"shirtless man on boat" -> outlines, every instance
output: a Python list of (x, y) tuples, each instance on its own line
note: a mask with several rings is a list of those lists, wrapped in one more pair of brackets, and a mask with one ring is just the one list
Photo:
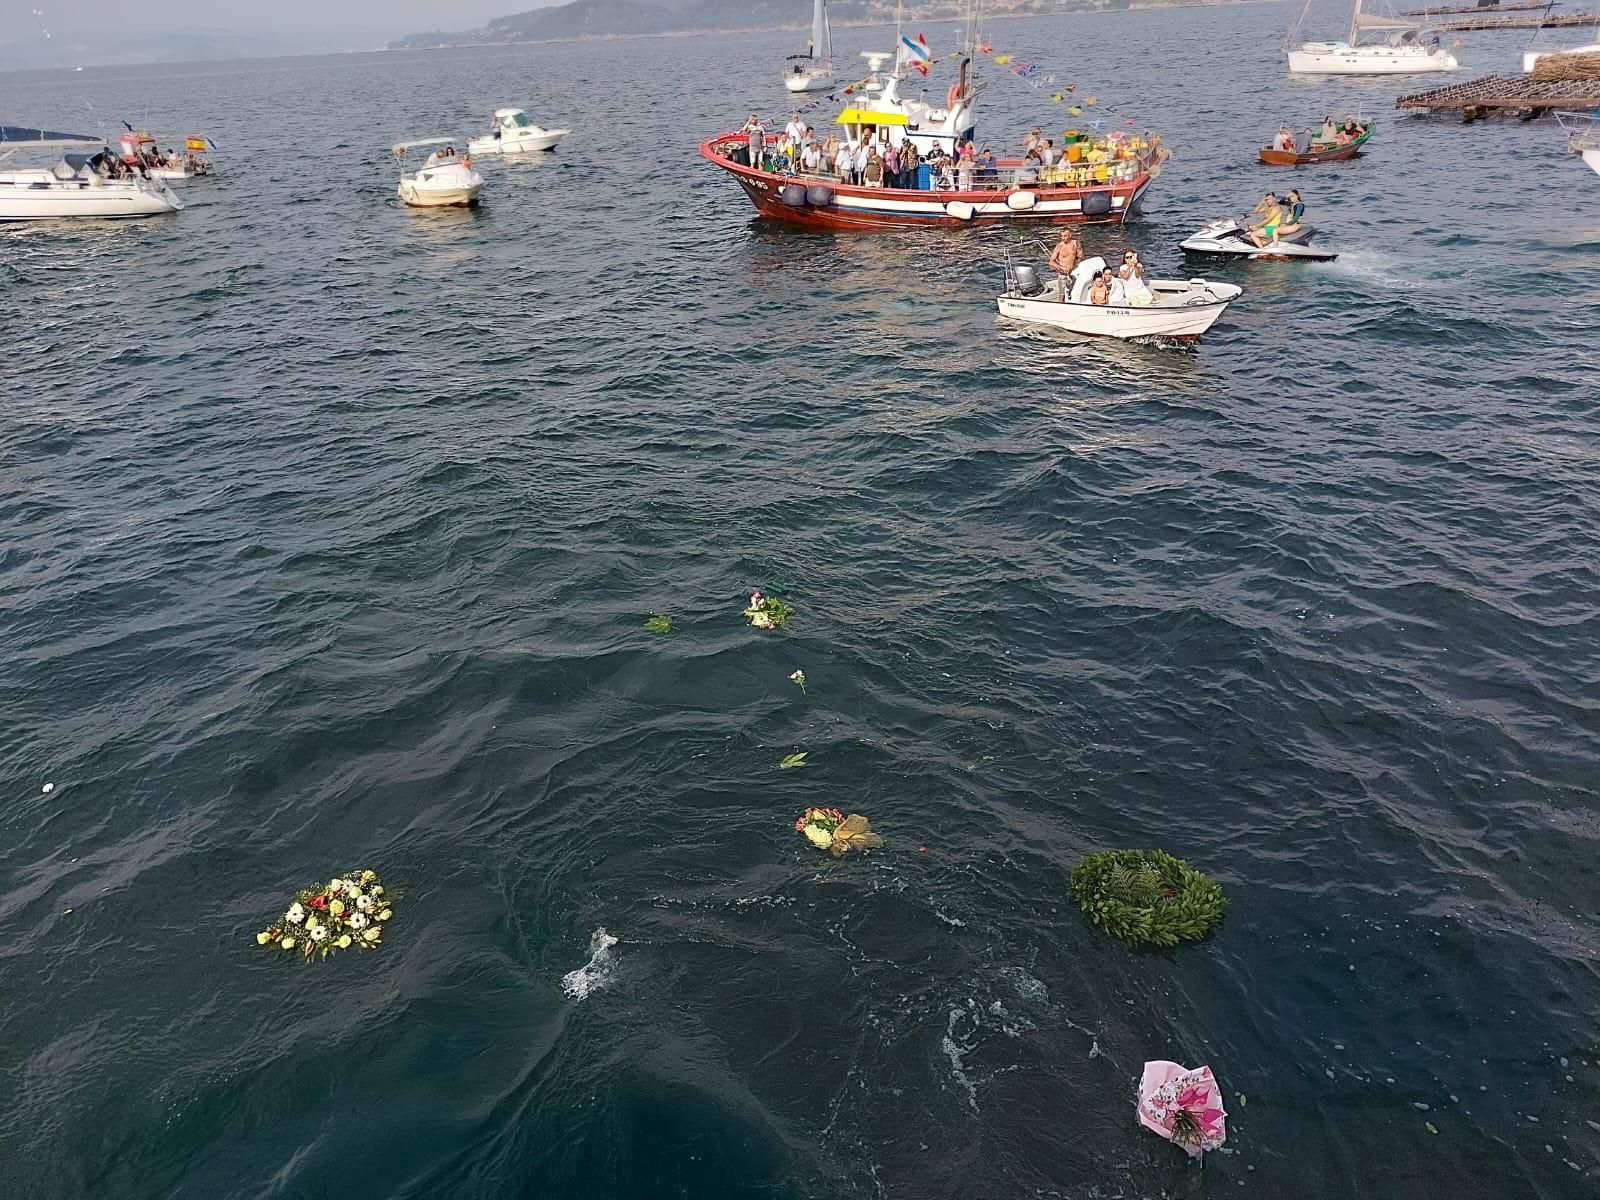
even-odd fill
[(1058, 273), (1063, 279), (1058, 300), (1065, 302), (1069, 288), (1069, 283), (1073, 271), (1083, 259), (1083, 247), (1072, 231), (1064, 228), (1048, 261), (1048, 267)]

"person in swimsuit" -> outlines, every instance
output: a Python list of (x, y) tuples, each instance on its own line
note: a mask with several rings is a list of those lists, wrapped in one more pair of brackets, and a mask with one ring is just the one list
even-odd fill
[(1061, 279), (1061, 287), (1058, 300), (1065, 302), (1070, 287), (1072, 272), (1083, 259), (1083, 250), (1081, 244), (1073, 233), (1068, 229), (1063, 229), (1048, 262), (1048, 267), (1057, 272)]
[(1276, 193), (1268, 192), (1253, 211), (1261, 215), (1262, 219), (1258, 225), (1251, 227), (1248, 237), (1257, 248), (1265, 247), (1269, 241), (1276, 240), (1275, 236), (1283, 215)]
[(1284, 236), (1298, 233), (1302, 228), (1305, 212), (1305, 205), (1297, 189), (1292, 189), (1285, 198), (1286, 208), (1281, 209), (1281, 219), (1271, 238), (1272, 244), (1278, 244)]

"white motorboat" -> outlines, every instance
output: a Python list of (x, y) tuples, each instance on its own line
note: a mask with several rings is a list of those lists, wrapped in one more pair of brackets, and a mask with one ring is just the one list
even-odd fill
[(122, 161), (127, 165), (141, 169), (149, 177), (170, 182), (179, 182), (214, 174), (214, 168), (206, 154), (207, 138), (196, 135), (185, 138), (185, 151), (181, 154), (175, 149), (162, 153), (153, 136), (147, 132), (131, 130), (118, 138)]
[(1600, 175), (1600, 113), (1556, 113), (1557, 118), (1567, 135), (1567, 149), (1569, 153), (1579, 155), (1587, 166)]
[(1094, 276), (1107, 269), (1104, 258), (1092, 257), (1079, 264), (1069, 279), (1059, 276), (1048, 283), (1041, 282), (1033, 266), (1007, 264), (1006, 292), (996, 300), (1001, 316), (1057, 327), (1080, 335), (1126, 339), (1153, 338), (1184, 341), (1196, 339), (1210, 328), (1244, 289), (1236, 285), (1197, 278), (1186, 280), (1149, 279), (1146, 284), (1150, 297), (1144, 304), (1122, 303), (1114, 292), (1111, 304), (1093, 304), (1087, 299)]
[[(117, 163), (101, 139), (0, 125), (0, 222), (40, 221), (63, 219), (113, 219), (152, 216), (180, 211), (183, 205), (165, 183)], [(13, 167), (8, 165), (19, 152), (66, 148), (60, 160), (50, 167)]]
[(1294, 233), (1282, 236), (1278, 243), (1258, 247), (1250, 240), (1246, 228), (1232, 218), (1222, 218), (1209, 223), (1178, 245), (1188, 254), (1278, 260), (1333, 261), (1338, 257), (1336, 252), (1319, 249), (1310, 245), (1317, 231), (1307, 224)]
[[(456, 155), (454, 138), (430, 138), (396, 144), (392, 149), (403, 170), (397, 188), (398, 196), (406, 206), (423, 208), (442, 207), (466, 207), (476, 204), (484, 184), (482, 177), (472, 168), (469, 157)], [(409, 173), (404, 170), (408, 152), (427, 146), (437, 147), (427, 157), (421, 167)]]
[(502, 154), (553, 150), (562, 138), (570, 133), (570, 129), (547, 129), (531, 121), (524, 110), (517, 108), (502, 108), (493, 112), (491, 133), (468, 142), (468, 150), (471, 155)]
[(828, 20), (826, 0), (814, 0), (812, 27), (805, 54), (791, 55), (785, 60), (784, 85), (788, 92), (799, 93), (830, 90), (834, 85), (834, 71), (831, 55), (831, 28)]
[[(1456, 71), (1460, 63), (1441, 44), (1437, 34), (1414, 22), (1394, 16), (1364, 11), (1365, 0), (1356, 0), (1346, 41), (1304, 43), (1286, 50), (1290, 74), (1367, 75), (1407, 74)], [(1309, 3), (1289, 33), (1288, 43), (1294, 43), (1309, 11)]]

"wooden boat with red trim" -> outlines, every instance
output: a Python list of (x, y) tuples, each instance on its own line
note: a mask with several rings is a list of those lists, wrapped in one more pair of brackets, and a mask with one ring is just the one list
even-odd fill
[[(735, 178), (762, 216), (796, 225), (833, 229), (886, 230), (1019, 222), (1120, 222), (1136, 212), (1168, 153), (1156, 136), (1118, 132), (1068, 143), (1061, 161), (1045, 168), (1010, 160), (931, 175), (926, 164), (912, 186), (873, 186), (843, 182), (832, 174), (800, 172), (755, 148), (751, 131), (720, 133), (701, 142), (699, 155)], [(921, 157), (951, 159), (974, 134), (974, 104), (986, 85), (968, 77), (969, 58), (961, 61), (958, 78), (940, 100), (900, 96), (906, 62), (898, 54), (893, 71), (883, 69), (890, 55), (866, 52), (872, 77), (845, 90), (851, 98), (837, 118), (848, 145), (914, 146)]]
[(1044, 178), (1036, 182), (1018, 182), (1027, 175), (1019, 161), (998, 161), (993, 173), (975, 170), (972, 188), (937, 186), (907, 188), (848, 184), (830, 175), (798, 174), (755, 168), (735, 159), (748, 157), (749, 137), (742, 133), (725, 133), (701, 143), (700, 156), (734, 176), (761, 215), (792, 224), (831, 229), (905, 229), (1021, 221), (1068, 222), (1122, 222), (1138, 210), (1165, 154), (1158, 144), (1150, 154), (1094, 166), (1067, 166), (1034, 173)]
[(1373, 133), (1373, 127), (1370, 122), (1361, 126), (1361, 134), (1343, 145), (1311, 142), (1307, 151), (1285, 151), (1263, 146), (1257, 153), (1262, 164), (1276, 166), (1291, 166), (1348, 160), (1357, 155)]

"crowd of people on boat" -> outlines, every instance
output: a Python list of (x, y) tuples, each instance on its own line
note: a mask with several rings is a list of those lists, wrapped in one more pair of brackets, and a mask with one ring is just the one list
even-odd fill
[(1087, 139), (1069, 133), (1060, 149), (1036, 127), (1024, 138), (1022, 162), (1002, 165), (991, 146), (966, 138), (947, 146), (936, 142), (923, 152), (908, 138), (893, 139), (888, 130), (865, 125), (842, 136), (830, 132), (824, 139), (795, 112), (781, 132), (771, 135), (757, 114), (751, 114), (738, 131), (746, 135), (746, 161), (753, 167), (779, 174), (832, 180), (855, 186), (923, 190), (979, 190), (1042, 185), (1080, 186), (1129, 179), (1145, 168), (1156, 143), (1116, 133), (1100, 139)]
[(1274, 139), (1272, 148), (1279, 151), (1302, 154), (1315, 150), (1324, 150), (1347, 145), (1360, 139), (1368, 130), (1367, 123), (1358, 123), (1352, 116), (1347, 116), (1342, 124), (1337, 124), (1331, 116), (1326, 116), (1321, 127), (1315, 130), (1307, 129), (1298, 134), (1291, 131), (1286, 123), (1281, 126)]

